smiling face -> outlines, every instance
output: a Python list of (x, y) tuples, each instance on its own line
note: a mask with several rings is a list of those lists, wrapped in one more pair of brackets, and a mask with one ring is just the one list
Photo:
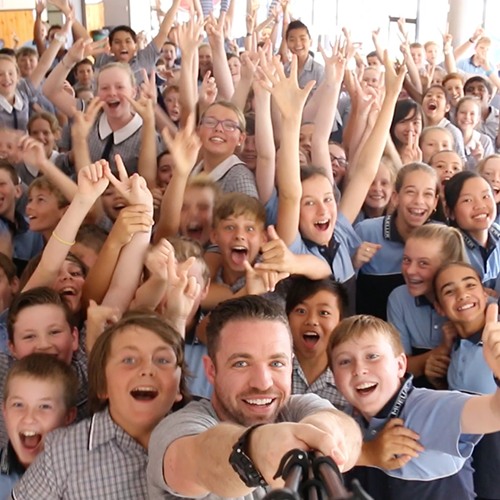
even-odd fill
[(213, 217), (213, 210), (215, 202), (215, 194), (214, 190), (208, 187), (188, 187), (185, 192), (182, 206), (179, 231), (182, 236), (198, 241), (203, 245), (209, 243)]
[(220, 333), (219, 348), (216, 354), (216, 366), (208, 356), (204, 357), (205, 372), (208, 380), (214, 387), (212, 402), (221, 421), (229, 421), (246, 427), (260, 423), (273, 423), (280, 411), (288, 401), (291, 392), (292, 368), (292, 347), (289, 332), (284, 324), (277, 321), (243, 319), (226, 323)]
[(361, 412), (364, 417), (368, 420), (379, 413), (382, 408), (394, 397), (401, 387), (401, 378), (405, 375), (407, 362), (404, 354), (396, 355), (391, 345), (382, 333), (367, 331), (356, 339), (349, 340), (334, 348), (331, 355), (333, 371), (336, 385), (348, 402)]
[(464, 93), (466, 95), (476, 97), (480, 101), (482, 109), (487, 109), (491, 100), (491, 96), (484, 81), (479, 80), (466, 83)]
[(486, 309), (488, 296), (485, 291), (479, 277), (475, 271), (467, 267), (456, 265), (452, 265), (441, 272), (436, 281), (436, 297), (437, 301), (436, 306), (437, 311), (454, 323), (461, 324), (473, 323), (474, 324), (484, 321), (484, 314)]
[(438, 175), (440, 183), (440, 191), (443, 195), (446, 182), (450, 180), (454, 175), (462, 171), (464, 167), (463, 162), (459, 155), (453, 151), (443, 151), (433, 155), (430, 164), (436, 171)]
[(50, 123), (46, 120), (42, 118), (38, 118), (31, 123), (30, 127), (29, 134), (43, 144), (45, 153), (49, 159), (56, 146), (56, 138), (51, 128)]
[(131, 107), (125, 96), (130, 98), (134, 98), (136, 93), (135, 89), (132, 85), (131, 76), (125, 68), (113, 67), (101, 69), (98, 75), (97, 86), (97, 96), (104, 102), (103, 109), (107, 116), (111, 118), (117, 119), (129, 117), (131, 113)]
[(121, 210), (129, 204), (126, 201), (115, 187), (109, 184), (105, 191), (101, 197), (104, 212), (114, 223), (118, 217)]
[(239, 57), (232, 57), (228, 60), (228, 64), (232, 79), (234, 84), (238, 83), (240, 81), (241, 77), (241, 63)]
[(417, 170), (407, 174), (400, 191), (394, 195), (394, 201), (398, 211), (398, 215), (409, 227), (414, 228), (421, 226), (428, 220), (436, 208), (438, 201), (436, 189), (436, 180), (434, 176), (422, 170)]
[(209, 71), (213, 71), (212, 60), (212, 51), (211, 47), (207, 44), (208, 45), (203, 45), (199, 47), (198, 53), (199, 59), (199, 70), (201, 75), (203, 76)]
[(128, 326), (114, 336), (105, 370), (107, 394), (100, 395), (104, 399), (108, 399), (110, 415), (116, 423), (132, 436), (152, 431), (155, 426), (164, 418), (171, 409), (174, 403), (182, 399), (180, 392), (181, 369), (177, 360), (174, 349), (159, 336), (150, 330), (137, 326)]
[(294, 351), (299, 359), (314, 359), (325, 354), (331, 334), (340, 321), (340, 310), (337, 297), (327, 290), (322, 290), (311, 296), (306, 299), (292, 310), (289, 315), (289, 322), (293, 337)]
[(67, 207), (60, 208), (58, 200), (54, 194), (47, 190), (36, 187), (30, 190), (28, 200), (26, 207), (26, 214), (29, 220), (29, 226), (30, 230), (42, 233), (52, 232), (60, 221)]
[(411, 47), (410, 50), (411, 56), (417, 68), (417, 69), (421, 70), (424, 66), (425, 62), (425, 52), (424, 48), (420, 47)]
[(425, 50), (426, 59), (428, 63), (433, 65), (436, 64), (439, 53), (439, 48), (437, 44), (428, 44), (426, 49)]
[(371, 87), (374, 88), (379, 88), (380, 84), (380, 71), (373, 67), (368, 66), (364, 71), (363, 74), (362, 80), (366, 85)]
[(437, 128), (427, 132), (421, 141), (420, 147), (422, 152), (423, 161), (428, 164), (434, 154), (440, 151), (453, 149), (453, 140), (449, 133), (444, 129)]
[(348, 165), (345, 152), (341, 146), (337, 144), (329, 144), (328, 147), (330, 155), (330, 159), (332, 167), (332, 171), (335, 182), (338, 186), (342, 182)]
[(3, 413), (9, 440), (19, 460), (24, 467), (28, 467), (43, 450), (45, 438), (48, 433), (62, 426), (70, 425), (73, 415), (69, 415), (64, 400), (64, 390), (63, 383), (59, 380), (44, 380), (25, 375), (17, 375), (9, 381), (9, 394), (3, 405)]
[(179, 97), (179, 92), (173, 90), (168, 92), (165, 98), (165, 103), (168, 115), (172, 121), (176, 122), (180, 119), (181, 113), (181, 109)]
[(464, 95), (464, 91), (463, 84), (462, 80), (457, 78), (453, 78), (446, 81), (443, 86), (448, 92), (451, 98), (452, 106), (457, 106), (458, 102)]
[(450, 106), (447, 102), (445, 92), (442, 88), (434, 87), (429, 89), (429, 90), (425, 95), (422, 102), (422, 107), (425, 117), (432, 123), (437, 123), (443, 119), (446, 113), (450, 110)]
[(68, 305), (72, 312), (76, 312), (80, 310), (81, 306), (82, 291), (85, 280), (84, 272), (78, 264), (69, 260), (65, 260), (59, 272), (57, 279), (53, 286), (54, 290), (60, 294)]
[(174, 66), (177, 56), (176, 51), (176, 47), (169, 43), (167, 43), (163, 45), (162, 50), (162, 54), (161, 56), (164, 61), (167, 68), (168, 69), (172, 68)]
[(302, 196), (300, 206), (300, 216), (299, 227), (300, 233), (308, 239), (320, 245), (327, 245), (332, 237), (337, 218), (337, 208), (331, 183), (327, 178), (321, 175), (315, 175), (302, 182)]
[(370, 187), (365, 200), (365, 205), (371, 209), (376, 210), (385, 209), (389, 203), (394, 187), (394, 183), (389, 169), (381, 162), (376, 176)]
[[(202, 122), (198, 129), (198, 134), (201, 140), (203, 149), (205, 152), (218, 157), (226, 158), (234, 154), (236, 148), (244, 142), (245, 138), (245, 134), (241, 132), (239, 128), (232, 131), (225, 130), (222, 123), (218, 123), (213, 129)], [(213, 105), (205, 113), (204, 118), (214, 118), (217, 120), (228, 120), (237, 126), (239, 126), (238, 117), (234, 111), (222, 105)]]
[(137, 45), (133, 38), (131, 34), (126, 31), (117, 31), (113, 36), (110, 46), (111, 53), (114, 55), (117, 61), (128, 64), (132, 58), (136, 55), (137, 51)]
[(51, 354), (67, 364), (71, 364), (73, 354), (78, 348), (78, 331), (69, 325), (63, 308), (54, 304), (43, 304), (24, 308), (18, 314), (14, 326), (13, 342), (8, 342), (9, 348), (15, 358), (19, 359), (36, 352)]
[(312, 41), (306, 28), (298, 28), (294, 29), (287, 33), (286, 41), (288, 48), (293, 55), (296, 55), (299, 61), (305, 61), (308, 57), (312, 42)]
[(450, 214), (450, 218), (456, 220), (458, 226), (465, 231), (474, 233), (474, 232), (487, 230), (495, 220), (497, 212), (492, 189), (486, 180), (480, 177), (474, 177), (465, 181), (455, 206)]
[(257, 154), (255, 136), (253, 135), (247, 135), (245, 139), (244, 147), (241, 156), (240, 154), (241, 159), (245, 162), (246, 166), (251, 170), (254, 171), (256, 167)]
[(21, 185), (15, 185), (10, 174), (4, 169), (0, 167), (0, 215), (5, 216), (10, 219), (14, 217), (15, 205), (17, 199), (21, 197), (22, 193), (22, 189)]
[(441, 256), (442, 248), (441, 242), (427, 239), (415, 238), (410, 237), (406, 243), (403, 256), (402, 265), (402, 273), (409, 291), (412, 296), (416, 297), (426, 295), (432, 293), (432, 281), (439, 267), (443, 264)]
[(17, 61), (21, 77), (25, 78), (29, 78), (34, 70), (38, 64), (38, 57), (35, 55), (26, 55), (19, 57)]
[(266, 235), (264, 227), (262, 223), (255, 220), (251, 214), (245, 215), (231, 216), (220, 221), (215, 229), (212, 230), (212, 241), (219, 246), (223, 264), (223, 266), (235, 272), (241, 273), (245, 272), (244, 262), (247, 261), (252, 264), (255, 260), (260, 250), (261, 245), (266, 242)]
[(404, 146), (408, 144), (409, 138), (412, 135), (417, 141), (422, 129), (422, 119), (420, 113), (416, 109), (412, 109), (408, 114), (403, 120), (397, 123), (394, 127), (394, 135), (399, 142)]
[(91, 85), (94, 72), (92, 64), (80, 64), (77, 69), (75, 74), (76, 78), (78, 84), (86, 87)]
[(481, 116), (480, 103), (479, 101), (475, 102), (475, 101), (466, 100), (457, 108), (456, 115), (456, 123), (460, 130), (465, 133), (471, 134), (472, 132), (479, 123)]
[(17, 84), (19, 80), (19, 76), (14, 62), (10, 60), (6, 59), (0, 59), (0, 94), (10, 101), (14, 100), (14, 96)]
[(490, 180), (493, 186), (494, 194), (496, 203), (500, 203), (500, 158), (494, 158), (489, 159), (483, 167), (482, 172), (481, 172), (483, 176)]

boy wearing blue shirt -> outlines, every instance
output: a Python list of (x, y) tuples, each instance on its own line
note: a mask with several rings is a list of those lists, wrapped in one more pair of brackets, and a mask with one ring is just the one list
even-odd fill
[[(494, 433), (500, 430), (500, 388), (493, 395), (477, 396), (448, 391), (436, 391), (414, 388), (411, 375), (406, 375), (407, 360), (398, 333), (390, 324), (371, 316), (357, 316), (343, 321), (334, 332), (331, 338), (329, 353), (331, 365), (337, 386), (345, 398), (353, 405), (366, 442), (373, 441), (391, 419), (398, 418), (404, 420), (404, 426), (417, 433), (424, 450), (395, 471), (375, 467), (367, 461), (361, 460), (351, 474), (361, 480), (364, 487), (375, 500), (430, 498), (437, 500), (453, 498), (466, 500), (475, 498), (470, 457), (482, 434)], [(485, 359), (495, 375), (500, 377), (500, 325), (498, 321), (498, 306), (492, 305), (488, 311), (487, 320), (483, 333)]]

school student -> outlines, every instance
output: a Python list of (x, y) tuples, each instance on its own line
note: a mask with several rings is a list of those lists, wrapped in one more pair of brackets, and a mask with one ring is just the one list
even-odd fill
[(477, 171), (487, 179), (489, 180), (493, 188), (495, 202), (497, 205), (497, 217), (495, 221), (498, 224), (500, 220), (500, 211), (499, 207), (500, 201), (500, 155), (494, 154), (487, 157), (480, 161), (477, 167)]

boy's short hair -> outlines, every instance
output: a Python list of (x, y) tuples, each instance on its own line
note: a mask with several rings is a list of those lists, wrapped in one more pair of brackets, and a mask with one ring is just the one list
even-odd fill
[(63, 389), (63, 398), (65, 407), (68, 411), (77, 406), (77, 394), (79, 385), (79, 381), (77, 375), (71, 367), (51, 354), (41, 353), (33, 353), (15, 362), (9, 371), (5, 381), (3, 397), (4, 402), (8, 399), (10, 390), (10, 384), (14, 378), (22, 376), (38, 380), (54, 382), (61, 382)]
[(371, 51), (373, 52), (369, 52), (366, 56), (367, 59), (370, 58), (376, 57), (380, 62), (380, 59), (376, 51)]
[(360, 339), (363, 335), (377, 333), (382, 335), (391, 346), (395, 356), (398, 356), (405, 353), (401, 340), (400, 335), (393, 325), (379, 318), (367, 315), (358, 315), (342, 320), (334, 330), (330, 338), (328, 350), (328, 354), (330, 359), (330, 367), (332, 363), (331, 357), (333, 349), (348, 341)]
[(108, 232), (99, 226), (94, 224), (83, 224), (78, 231), (75, 239), (76, 243), (79, 243), (83, 245), (92, 249), (97, 254), (100, 252), (108, 236)]
[(479, 38), (477, 42), (476, 43), (476, 47), (479, 45), (491, 45), (492, 43), (492, 39), (486, 36), (482, 36), (484, 37)]
[(60, 131), (60, 124), (57, 118), (51, 113), (45, 111), (41, 111), (32, 114), (29, 119), (27, 127), (29, 133), (31, 131), (31, 127), (36, 120), (40, 119), (44, 120), (48, 123), (53, 134), (54, 134)]
[(464, 93), (468, 92), (467, 91), (467, 87), (472, 83), (474, 83), (479, 82), (484, 84), (490, 96), (491, 96), (493, 91), (491, 83), (484, 77), (479, 75), (475, 75), (467, 79), (464, 84)]
[(53, 289), (46, 287), (36, 287), (20, 294), (15, 298), (10, 306), (7, 319), (7, 328), (9, 341), (14, 343), (14, 332), (15, 326), (19, 313), (25, 309), (40, 305), (53, 305), (60, 308), (64, 313), (70, 328), (76, 327), (74, 320), (73, 313), (58, 293)]
[(7, 172), (13, 183), (16, 186), (20, 184), (20, 180), (16, 170), (12, 163), (5, 159), (0, 159), (0, 170), (3, 170)]
[(94, 65), (90, 59), (86, 58), (77, 63), (74, 67), (73, 70), (76, 75), (77, 69), (81, 66), (86, 65), (90, 65), (94, 70)]
[(0, 49), (0, 55), (2, 55), (8, 57), (15, 62), (16, 52), (14, 49), (3, 47), (5, 48)]
[(92, 95), (94, 91), (93, 91), (92, 87), (84, 85), (76, 85), (74, 86), (75, 96), (77, 98), (84, 92), (92, 92)]
[(35, 56), (38, 60), (39, 56), (37, 50), (31, 47), (22, 47), (17, 50), (16, 57), (17, 61), (18, 60), (23, 57), (28, 57)]
[(288, 39), (289, 36), (291, 31), (298, 29), (305, 29), (310, 39), (310, 33), (307, 27), (302, 21), (298, 20), (293, 20), (295, 21), (290, 22), (286, 31), (286, 35), (285, 39)]
[(50, 192), (56, 197), (59, 209), (61, 209), (68, 206), (70, 203), (56, 185), (46, 176), (42, 175), (42, 176), (35, 178), (29, 186), (27, 192), (27, 196), (30, 197), (31, 193), (34, 189), (44, 190)]
[(443, 79), (442, 83), (443, 87), (448, 81), (455, 79), (457, 79), (461, 81), (463, 86), (465, 79), (462, 74), (455, 72), (451, 72), (453, 73), (448, 73)]
[(418, 42), (414, 42), (409, 45), (410, 49), (422, 49), (425, 47), (422, 44)]
[(321, 176), (326, 178), (330, 180), (325, 169), (321, 167), (309, 166), (301, 168), (300, 174), (301, 182), (303, 182), (313, 177), (317, 176)]
[(109, 44), (112, 44), (114, 36), (119, 32), (124, 31), (122, 32), (127, 32), (131, 37), (136, 44), (137, 40), (137, 35), (135, 31), (130, 27), (125, 25), (120, 25), (112, 29), (108, 36)]
[(181, 403), (184, 404), (191, 399), (187, 387), (187, 375), (184, 352), (184, 342), (181, 336), (170, 323), (158, 315), (153, 313), (130, 312), (125, 314), (122, 319), (107, 329), (99, 336), (92, 349), (88, 360), (89, 402), (90, 413), (93, 414), (102, 410), (108, 406), (108, 400), (104, 396), (107, 392), (106, 368), (111, 352), (112, 342), (115, 336), (127, 328), (139, 327), (153, 332), (171, 346), (176, 356), (177, 366), (181, 367), (182, 372), (180, 384), (180, 392), (183, 396)]
[(433, 46), (439, 47), (437, 43), (434, 41), (429, 41), (424, 44), (425, 51), (426, 50), (430, 47)]
[(207, 174), (201, 173), (196, 175), (189, 178), (186, 186), (185, 190), (190, 189), (204, 189), (206, 188), (212, 190), (214, 195), (214, 200), (217, 201), (223, 194), (222, 190), (217, 182), (212, 180)]
[(4, 272), (7, 278), (9, 284), (12, 284), (12, 280), (17, 276), (17, 269), (15, 265), (11, 259), (6, 255), (0, 252), (0, 267)]
[(213, 227), (217, 228), (220, 222), (232, 216), (236, 217), (244, 215), (253, 219), (264, 227), (266, 222), (267, 215), (264, 205), (257, 199), (246, 194), (233, 192), (223, 195), (216, 203), (213, 214)]
[(190, 257), (194, 257), (200, 264), (202, 269), (202, 276), (206, 287), (210, 280), (210, 271), (204, 258), (204, 251), (202, 245), (197, 241), (184, 237), (181, 236), (168, 238), (174, 249), (176, 260), (180, 263), (187, 261)]
[(180, 87), (177, 85), (170, 85), (166, 87), (162, 94), (163, 98), (164, 98), (172, 92), (175, 92), (180, 93)]
[(319, 280), (312, 280), (304, 276), (300, 276), (292, 279), (289, 290), (286, 297), (286, 304), (285, 308), (287, 316), (300, 304), (309, 298), (321, 291), (327, 291), (336, 297), (340, 313), (340, 320), (347, 316), (348, 306), (348, 294), (345, 286), (331, 277)]

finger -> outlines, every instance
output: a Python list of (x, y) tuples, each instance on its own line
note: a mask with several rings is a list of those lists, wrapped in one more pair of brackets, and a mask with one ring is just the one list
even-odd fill
[(179, 271), (186, 272), (188, 272), (192, 265), (195, 263), (196, 259), (194, 256), (192, 256), (184, 262), (178, 265)]
[(346, 461), (346, 456), (340, 451), (340, 447), (339, 445), (343, 438), (343, 436), (337, 436), (337, 439), (325, 432), (312, 425), (301, 425), (299, 424), (294, 431), (296, 438), (303, 442), (309, 448), (318, 451), (324, 455), (333, 458), (338, 465), (343, 465)]
[(249, 260), (244, 260), (243, 264), (245, 268), (247, 275), (251, 275), (255, 273), (254, 269), (252, 267), (248, 261)]
[(128, 174), (122, 159), (120, 155), (118, 153), (114, 156), (120, 181), (124, 182), (125, 181), (129, 178)]
[(488, 306), (486, 310), (486, 314), (485, 318), (486, 324), (493, 324), (498, 323), (498, 314), (499, 308), (497, 303), (493, 303)]
[(389, 461), (387, 465), (387, 469), (390, 470), (394, 470), (402, 468), (405, 465), (413, 458), (406, 455), (402, 455), (404, 456), (397, 457)]
[(278, 240), (280, 239), (277, 233), (274, 225), (270, 225), (267, 229), (268, 235), (270, 239), (271, 240)]

